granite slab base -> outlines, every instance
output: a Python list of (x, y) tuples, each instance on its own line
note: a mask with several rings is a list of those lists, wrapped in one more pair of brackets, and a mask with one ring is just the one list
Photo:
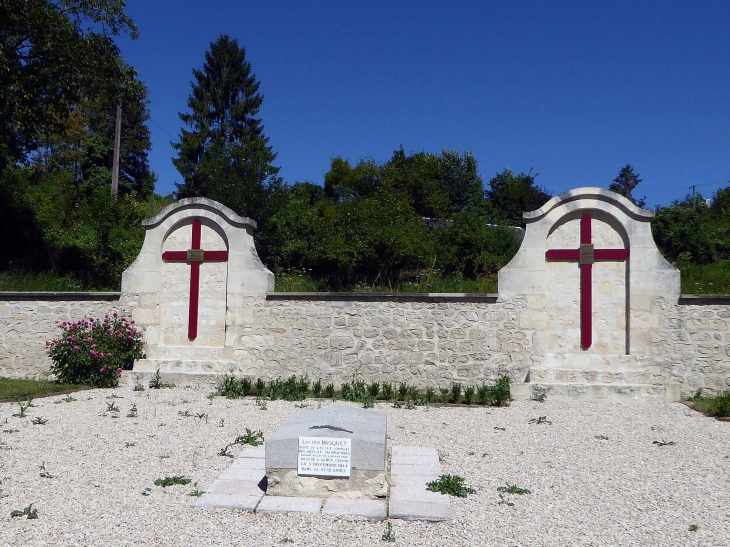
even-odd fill
[(265, 474), (265, 448), (261, 446), (247, 448), (234, 460), (233, 464), (218, 477), (204, 494), (193, 503), (195, 507), (234, 509), (260, 513), (319, 513), (346, 518), (365, 518), (373, 520), (396, 518), (407, 520), (440, 521), (451, 521), (452, 515), (450, 501), (448, 496), (428, 491), (425, 484), (441, 476), (441, 468), (436, 448), (392, 446), (391, 463), (391, 488), (388, 500), (352, 499), (332, 497), (327, 499), (296, 496), (267, 496), (259, 489), (258, 484)]

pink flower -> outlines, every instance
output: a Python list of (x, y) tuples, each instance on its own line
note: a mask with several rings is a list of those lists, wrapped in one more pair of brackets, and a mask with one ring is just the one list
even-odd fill
[(84, 323), (84, 327), (88, 327), (89, 325), (89, 324), (86, 320)]
[(92, 318), (91, 316), (89, 319), (90, 322), (93, 322), (94, 320), (93, 316)]
[(89, 352), (92, 357), (97, 358), (98, 356), (97, 352), (93, 351), (95, 350), (90, 350)]
[(97, 347), (96, 344), (92, 344), (91, 347), (91, 349), (95, 349)]
[(67, 326), (67, 322), (63, 321), (65, 322), (61, 323), (61, 327), (65, 328)]
[(115, 311), (113, 314), (114, 319), (115, 318), (119, 316), (118, 315)]
[(135, 324), (135, 320), (133, 320), (129, 323), (131, 324)]
[(80, 349), (80, 347), (76, 345), (74, 346), (73, 347), (74, 351), (79, 351)]
[(56, 344), (60, 341), (58, 339), (54, 339), (53, 342), (55, 344)]
[(68, 342), (72, 342), (74, 341), (73, 337), (69, 336), (68, 335), (66, 339)]
[(103, 374), (106, 372), (107, 368), (106, 366), (105, 366), (100, 369), (100, 373)]
[(117, 374), (120, 375), (122, 374), (122, 368), (118, 368), (117, 370)]
[(112, 330), (111, 329), (107, 329), (106, 332), (108, 334), (112, 334)]
[(124, 316), (123, 318), (122, 316), (121, 321), (126, 322), (126, 318)]
[(132, 342), (133, 340), (132, 336), (128, 336), (127, 339), (128, 342)]
[(48, 346), (50, 345), (50, 341), (47, 340), (45, 343), (47, 347)]

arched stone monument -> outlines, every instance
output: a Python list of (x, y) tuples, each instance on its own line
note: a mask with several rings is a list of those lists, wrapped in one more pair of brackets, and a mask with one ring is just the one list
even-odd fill
[[(641, 398), (676, 398), (678, 394), (652, 382), (648, 367), (651, 360), (651, 330), (658, 326), (658, 317), (651, 309), (653, 298), (660, 296), (676, 301), (680, 293), (680, 273), (659, 254), (649, 226), (654, 212), (639, 208), (621, 195), (599, 188), (579, 188), (552, 198), (541, 209), (523, 214), (526, 230), (522, 245), (513, 260), (499, 272), (499, 291), (502, 298), (526, 296), (529, 313), (543, 339), (537, 345), (545, 349), (540, 362), (530, 369), (529, 382), (553, 389), (551, 397), (588, 398), (634, 395)], [(520, 393), (519, 385), (514, 391)]]
[(145, 329), (146, 358), (135, 363), (134, 372), (148, 375), (158, 370), (167, 375), (184, 372), (187, 381), (194, 380), (191, 375), (216, 375), (239, 372), (234, 350), (237, 327), (250, 313), (245, 306), (246, 297), (264, 295), (274, 287), (274, 276), (259, 260), (253, 240), (254, 221), (240, 216), (221, 204), (204, 198), (192, 198), (179, 201), (167, 207), (156, 216), (142, 222), (147, 231), (142, 249), (136, 260), (122, 275), (122, 291), (133, 304), (132, 318)]

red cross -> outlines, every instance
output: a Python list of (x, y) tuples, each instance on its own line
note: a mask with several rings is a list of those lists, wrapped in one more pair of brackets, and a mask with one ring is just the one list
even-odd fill
[(552, 249), (546, 251), (545, 258), (551, 260), (579, 260), (581, 275), (580, 281), (581, 303), (581, 344), (584, 349), (588, 349), (592, 344), (592, 265), (595, 260), (626, 260), (629, 255), (628, 249), (605, 249), (595, 250), (591, 241), (591, 216), (587, 214), (581, 218), (581, 232), (579, 249)]
[(167, 251), (162, 254), (162, 259), (168, 261), (184, 261), (189, 263), (191, 267), (190, 284), (189, 313), (188, 336), (189, 340), (194, 340), (197, 336), (199, 293), (200, 263), (204, 261), (226, 261), (228, 258), (228, 251), (205, 251), (200, 248), (201, 236), (201, 221), (196, 219), (192, 224), (192, 248), (186, 251)]

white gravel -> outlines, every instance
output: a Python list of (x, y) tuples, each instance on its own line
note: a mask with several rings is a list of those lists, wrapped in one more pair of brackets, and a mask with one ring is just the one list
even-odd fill
[[(707, 418), (680, 404), (623, 404), (548, 402), (542, 404), (523, 400), (507, 408), (441, 408), (395, 409), (383, 403), (376, 406), (388, 412), (388, 434), (393, 444), (437, 446), (445, 473), (462, 475), (477, 494), (451, 500), (455, 519), (450, 523), (391, 522), (397, 545), (714, 545), (730, 546), (730, 424)], [(286, 537), (296, 545), (379, 545), (386, 523), (353, 522), (322, 515), (260, 515), (228, 510), (193, 509), (192, 486), (154, 487), (155, 479), (175, 475), (190, 477), (203, 491), (233, 461), (217, 453), (248, 427), (270, 436), (296, 408), (294, 402), (268, 401), (268, 410), (261, 411), (252, 399), (228, 400), (219, 397), (209, 400), (205, 389), (167, 389), (138, 392), (123, 388), (75, 393), (76, 402), (61, 402), (65, 395), (38, 399), (26, 418), (13, 417), (18, 404), (0, 403), (0, 545), (282, 545)], [(510, 483), (531, 490), (532, 494), (508, 496), (515, 506), (501, 504), (496, 488)], [(38, 508), (39, 519), (10, 518), (10, 512), (32, 503)], [(117, 419), (105, 411), (111, 401), (121, 408)], [(553, 425), (528, 424), (528, 420), (544, 415)], [(207, 414), (207, 420), (179, 415), (186, 411)], [(133, 403), (137, 404), (138, 418), (125, 417)], [(41, 478), (39, 466), (43, 463), (53, 478)], [(46, 425), (31, 425), (35, 416), (46, 417)], [(675, 445), (657, 446), (653, 441), (672, 441)], [(314, 409), (318, 402), (306, 401)]]

